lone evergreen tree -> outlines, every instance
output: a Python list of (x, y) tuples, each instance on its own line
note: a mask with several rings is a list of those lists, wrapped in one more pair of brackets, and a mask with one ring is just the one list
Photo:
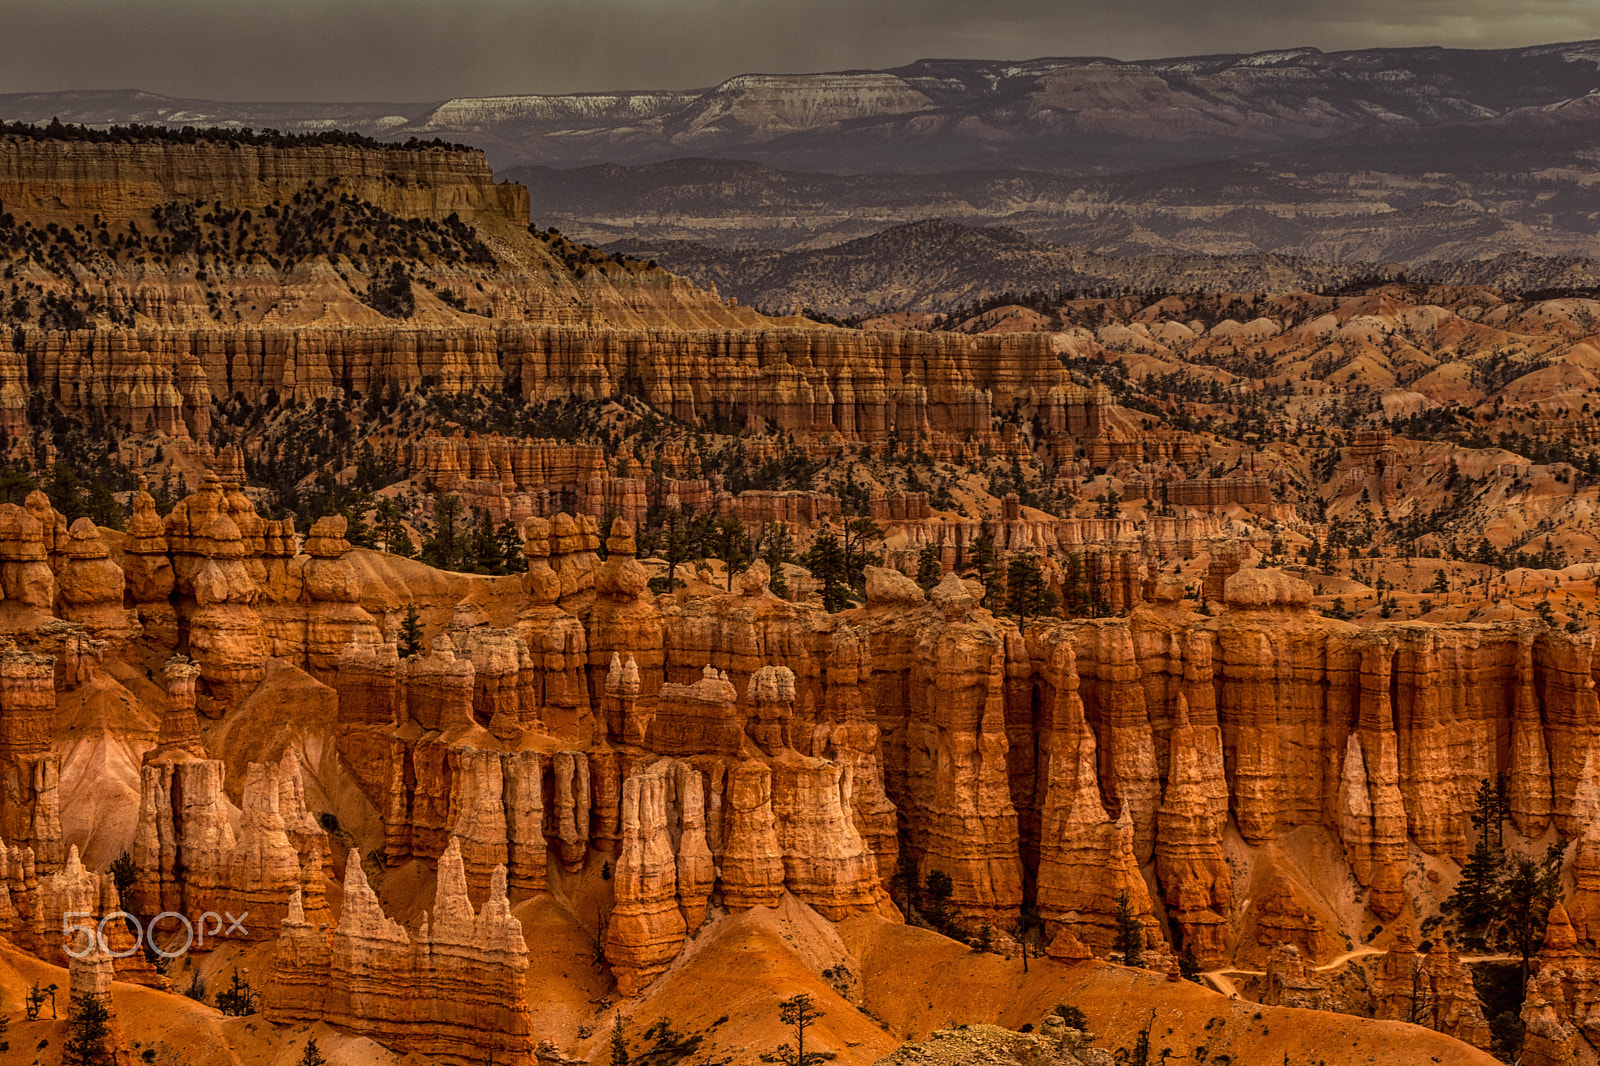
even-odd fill
[(435, 503), (435, 530), (433, 536), (425, 541), (422, 554), (425, 562), (440, 569), (453, 570), (462, 562), (462, 538), (459, 526), (464, 509), (460, 497), (454, 494), (448, 494), (438, 498)]
[(844, 535), (842, 543), (847, 580), (852, 587), (861, 590), (865, 587), (865, 567), (878, 558), (877, 554), (868, 551), (867, 546), (870, 541), (883, 539), (884, 531), (869, 515), (855, 515), (847, 518), (844, 525)]
[(761, 557), (768, 567), (771, 576), (769, 586), (774, 595), (787, 599), (789, 595), (789, 590), (782, 566), (793, 559), (792, 540), (786, 523), (769, 520), (762, 534), (763, 547)]
[(676, 569), (690, 558), (691, 538), (688, 522), (680, 509), (674, 508), (668, 514), (664, 522), (660, 540), (662, 555), (668, 564), (667, 591), (670, 591), (680, 583), (676, 577)]
[(614, 1018), (613, 1029), (610, 1040), (610, 1066), (629, 1066), (630, 1058), (623, 1030), (623, 1020), (620, 1013)]
[(1496, 778), (1493, 784), (1486, 778), (1480, 785), (1475, 797), (1475, 809), (1472, 821), (1480, 832), (1487, 832), (1492, 824), (1495, 849), (1503, 853), (1504, 847), (1503, 831), (1505, 822), (1510, 813), (1506, 778)]
[(109, 1024), (110, 1016), (105, 1006), (94, 996), (84, 996), (81, 1001), (77, 1014), (68, 1020), (69, 1037), (63, 1046), (63, 1063), (73, 1066), (89, 1066), (110, 1061), (112, 1057), (111, 1049), (107, 1046), (110, 1034)]
[(127, 899), (137, 875), (137, 868), (128, 851), (124, 849), (110, 865), (109, 870), (119, 894), (119, 898)]
[(1466, 934), (1477, 936), (1500, 914), (1502, 905), (1502, 878), (1505, 872), (1505, 857), (1502, 845), (1505, 812), (1504, 791), (1496, 782), (1484, 779), (1476, 791), (1471, 820), (1477, 832), (1477, 839), (1453, 893), (1445, 902), (1443, 909), (1455, 914), (1459, 928)]
[(1456, 889), (1448, 901), (1463, 932), (1481, 930), (1493, 919), (1499, 908), (1500, 890), (1501, 859), (1481, 834), (1467, 862), (1463, 867)]
[(912, 912), (917, 880), (915, 859), (907, 851), (903, 850), (898, 854), (895, 879), (899, 892), (899, 903), (904, 913), (909, 917)]
[(1116, 930), (1115, 947), (1122, 954), (1125, 965), (1136, 967), (1141, 964), (1144, 945), (1144, 926), (1132, 908), (1129, 893), (1124, 889), (1116, 898), (1117, 909), (1115, 915)]
[(915, 581), (925, 592), (929, 591), (940, 582), (942, 574), (941, 552), (938, 546), (930, 543), (924, 546), (919, 553)]
[(993, 535), (985, 533), (974, 540), (972, 554), (972, 564), (984, 589), (982, 604), (987, 607), (993, 607), (1002, 591), (999, 587), (1000, 577), (997, 566)]
[(326, 1066), (327, 1060), (320, 1051), (315, 1038), (309, 1038), (298, 1066)]
[(376, 506), (376, 532), (383, 545), (383, 550), (389, 553), (409, 558), (415, 555), (415, 547), (402, 522), (398, 504), (391, 498), (384, 498), (379, 500)]
[(354, 547), (372, 549), (375, 545), (375, 539), (372, 530), (365, 521), (361, 510), (357, 507), (345, 508), (341, 513), (347, 522), (346, 531), (346, 540)]
[(780, 1002), (780, 1021), (794, 1029), (795, 1037), (793, 1044), (786, 1042), (775, 1051), (761, 1055), (763, 1062), (778, 1063), (787, 1066), (820, 1066), (828, 1060), (825, 1054), (805, 1051), (805, 1032), (826, 1013), (816, 1009), (809, 995), (802, 993)]
[(55, 1017), (54, 1002), (54, 994), (58, 987), (55, 983), (43, 987), (36, 981), (30, 988), (25, 998), (25, 1017), (29, 1022), (38, 1020), (44, 1004), (48, 1000), (52, 1005), (52, 1017)]
[(419, 610), (414, 602), (407, 605), (404, 617), (398, 633), (398, 650), (401, 658), (408, 658), (421, 653), (423, 636)]
[(930, 902), (929, 917), (931, 922), (942, 931), (948, 922), (947, 902), (953, 893), (953, 880), (945, 871), (934, 869), (927, 874), (924, 885), (925, 893)]
[(728, 514), (717, 519), (711, 535), (711, 554), (724, 563), (726, 571), (726, 585), (728, 592), (732, 592), (732, 583), (735, 572), (748, 566), (751, 560), (750, 542), (742, 522)]
[(1550, 910), (1559, 897), (1564, 845), (1553, 842), (1542, 860), (1523, 855), (1515, 855), (1509, 860), (1502, 884), (1500, 926), (1502, 940), (1521, 960), (1521, 979), (1525, 991), (1531, 957), (1541, 943)]
[(463, 569), (470, 569), (476, 573), (498, 574), (504, 572), (504, 554), (496, 533), (492, 518), (484, 508), (474, 508), (471, 532), (465, 536), (461, 552)]
[(1060, 598), (1046, 583), (1040, 563), (1031, 555), (1024, 554), (1013, 559), (1008, 566), (1006, 582), (1006, 606), (1009, 613), (1024, 621), (1042, 613), (1051, 613), (1059, 606)]
[(219, 1011), (226, 1016), (244, 1016), (256, 1013), (256, 996), (247, 979), (242, 977), (239, 968), (235, 966), (229, 987), (217, 993), (216, 1004)]
[(823, 607), (832, 614), (841, 611), (850, 606), (849, 586), (844, 552), (838, 537), (830, 530), (826, 530), (817, 537), (805, 558), (805, 563), (816, 578), (822, 582)]
[(497, 560), (500, 573), (514, 573), (522, 569), (523, 542), (516, 525), (511, 519), (507, 518), (497, 528), (494, 536)]

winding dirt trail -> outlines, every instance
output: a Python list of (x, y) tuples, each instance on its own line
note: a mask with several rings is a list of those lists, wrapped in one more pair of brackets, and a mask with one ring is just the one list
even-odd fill
[[(1211, 971), (1205, 971), (1201, 975), (1223, 994), (1231, 998), (1239, 996), (1237, 987), (1231, 976), (1265, 976), (1265, 971), (1224, 968)], [(1316, 972), (1327, 972), (1342, 966), (1356, 958), (1385, 954), (1385, 950), (1366, 946), (1342, 953), (1329, 962), (1310, 968)], [(1520, 961), (1520, 956), (1499, 955), (1460, 956), (1459, 961), (1464, 964)]]

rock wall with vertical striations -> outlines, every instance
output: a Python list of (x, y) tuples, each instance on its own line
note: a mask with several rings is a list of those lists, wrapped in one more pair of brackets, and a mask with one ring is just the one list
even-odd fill
[[(130, 602), (140, 606), (158, 553), (171, 571), (172, 626), (189, 632), (195, 660), (173, 655), (150, 681), (166, 698), (140, 754), (130, 911), (251, 911), (251, 932), (278, 939), (271, 1008), (284, 1018), (323, 1019), (407, 1049), (482, 1063), (488, 1047), (441, 1010), (395, 992), (434, 967), (476, 987), (472, 1016), (496, 1020), (496, 1056), (521, 1054), (517, 951), (509, 943), (503, 908), (612, 863), (603, 952), (623, 994), (639, 994), (671, 966), (711, 913), (778, 905), (788, 894), (830, 920), (894, 912), (888, 894), (903, 870), (950, 875), (949, 915), (958, 929), (1009, 928), (1034, 913), (1061, 954), (1113, 952), (1123, 900), (1156, 958), (1183, 951), (1207, 966), (1267, 958), (1287, 942), (1310, 964), (1331, 959), (1356, 899), (1381, 923), (1401, 919), (1426, 885), (1404, 875), (1420, 859), (1458, 863), (1472, 843), (1471, 797), (1481, 779), (1504, 779), (1515, 829), (1573, 840), (1571, 902), (1548, 938), (1549, 974), (1585, 972), (1596, 943), (1600, 740), (1593, 641), (1534, 623), (1356, 626), (1313, 613), (1307, 587), (1281, 572), (1247, 566), (1224, 577), (1219, 611), (1197, 615), (1164, 591), (1114, 617), (1017, 623), (978, 606), (971, 583), (949, 573), (927, 594), (898, 572), (873, 569), (864, 606), (836, 613), (773, 596), (763, 567), (752, 567), (727, 591), (651, 594), (629, 522), (613, 523), (602, 562), (596, 523), (561, 514), (527, 521), (526, 570), (493, 621), (466, 607), (410, 657), (355, 612), (365, 594), (338, 521), (319, 522), (297, 554), (284, 528), (260, 519), (229, 483), (214, 478), (124, 553)], [(100, 644), (157, 639), (167, 622), (137, 607), (141, 633), (99, 643), (78, 620), (41, 624), (34, 651), (0, 650), (0, 758), (5, 759), (5, 923), (12, 942), (43, 951), (40, 933), (88, 871), (54, 879), (56, 703), (96, 675)], [(207, 699), (225, 728), (254, 692), (242, 667), (267, 668), (221, 637), (242, 634), (284, 651), (334, 690), (333, 766), (373, 812), (366, 830), (386, 867), (432, 870), (439, 902), (428, 922), (403, 929), (382, 915), (356, 859), (348, 860), (341, 926), (326, 930), (330, 841), (308, 804), (330, 784), (314, 750), (228, 763), (210, 756), (197, 708)], [(1444, 1026), (1478, 1041), (1457, 959), (1437, 952), (1423, 965)], [(38, 507), (11, 513), (20, 543), (45, 567), (72, 564), (73, 531)], [(1543, 976), (1528, 1016), (1559, 1037), (1572, 1017)], [(1399, 960), (1385, 997), (1399, 1003)]]
[(386, 916), (361, 867), (360, 856), (352, 853), (346, 864), (343, 913), (332, 930), (307, 922), (300, 895), (292, 895), (280, 928), (272, 972), (262, 998), (262, 1015), (279, 1024), (321, 1021), (369, 1036), (396, 1050), (424, 1055), (455, 1066), (472, 1066), (489, 1061), (532, 1066), (534, 1042), (526, 993), (528, 957), (520, 923), (510, 913), (503, 867), (492, 871), (486, 901), (476, 910), (470, 901), (460, 849), (453, 841), (440, 858), (434, 904), (414, 936)]

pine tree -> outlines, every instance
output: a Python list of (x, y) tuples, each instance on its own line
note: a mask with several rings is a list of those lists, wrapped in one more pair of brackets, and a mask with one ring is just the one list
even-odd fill
[(462, 560), (462, 537), (459, 525), (464, 509), (460, 496), (448, 494), (437, 499), (435, 503), (435, 534), (424, 542), (422, 555), (425, 562), (440, 569), (455, 570)]
[(84, 488), (80, 479), (72, 468), (62, 463), (55, 463), (51, 469), (50, 478), (43, 484), (43, 489), (52, 506), (70, 521), (84, 513)]
[(495, 544), (501, 573), (514, 573), (522, 569), (523, 542), (515, 523), (509, 518), (502, 522), (495, 532)]
[(660, 540), (660, 549), (663, 557), (668, 564), (667, 587), (668, 592), (682, 583), (676, 577), (677, 568), (687, 562), (690, 557), (692, 538), (689, 522), (679, 508), (674, 508), (667, 515), (663, 524)]
[(804, 560), (805, 564), (815, 577), (822, 582), (822, 597), (824, 609), (832, 613), (842, 611), (851, 605), (844, 552), (838, 537), (830, 530), (824, 530), (813, 543)]
[(878, 560), (878, 554), (868, 551), (866, 546), (869, 542), (882, 539), (884, 531), (869, 515), (859, 515), (846, 518), (842, 545), (847, 582), (859, 591), (865, 588), (865, 567)]
[(1024, 622), (1041, 613), (1053, 613), (1060, 603), (1060, 598), (1046, 583), (1039, 563), (1033, 556), (1025, 554), (1015, 557), (1008, 566), (1006, 582), (1006, 610)]
[(239, 968), (235, 966), (229, 987), (217, 993), (216, 1004), (219, 1011), (226, 1016), (246, 1016), (256, 1013), (256, 997), (247, 979), (242, 977)]
[(137, 868), (128, 851), (125, 848), (109, 866), (108, 871), (112, 876), (120, 898), (126, 901), (137, 876)]
[(1558, 898), (1565, 844), (1552, 843), (1541, 861), (1524, 855), (1513, 856), (1507, 865), (1501, 888), (1501, 908), (1498, 925), (1502, 942), (1521, 958), (1522, 981), (1525, 989), (1532, 955), (1540, 945), (1550, 910)]
[(471, 533), (467, 536), (462, 552), (463, 568), (470, 567), (476, 573), (496, 574), (505, 572), (503, 552), (491, 516), (485, 509), (475, 508), (473, 514), (474, 519)]
[(346, 508), (341, 512), (347, 521), (346, 539), (353, 547), (370, 549), (376, 546), (372, 530), (365, 521), (362, 512), (355, 508)]
[(929, 591), (938, 584), (942, 576), (941, 552), (938, 545), (930, 543), (924, 546), (919, 553), (915, 581), (925, 592)]
[(895, 883), (898, 889), (898, 902), (905, 915), (909, 917), (912, 912), (917, 881), (915, 860), (906, 849), (898, 853)]
[(309, 1038), (298, 1066), (326, 1066), (327, 1060), (320, 1051), (315, 1038)]
[(973, 542), (972, 564), (977, 573), (978, 579), (984, 588), (983, 605), (991, 608), (998, 602), (1004, 590), (1000, 587), (1001, 579), (997, 564), (994, 540), (991, 534), (983, 533)]
[(630, 1066), (630, 1058), (623, 1030), (623, 1020), (620, 1012), (614, 1019), (613, 1029), (610, 1040), (610, 1066)]
[(1444, 909), (1454, 913), (1463, 932), (1480, 932), (1499, 914), (1502, 904), (1501, 881), (1506, 859), (1501, 846), (1503, 821), (1501, 810), (1501, 793), (1494, 782), (1484, 779), (1475, 793), (1475, 805), (1471, 818), (1477, 833), (1476, 842), (1453, 893), (1445, 902)]
[(404, 617), (398, 633), (398, 652), (403, 659), (418, 655), (422, 649), (423, 634), (419, 611), (415, 603), (407, 604)]
[(86, 515), (98, 526), (119, 530), (123, 530), (126, 516), (122, 505), (104, 482), (96, 479), (91, 484), (85, 506)]
[(36, 981), (30, 988), (25, 998), (25, 1017), (29, 1022), (38, 1020), (45, 1002), (49, 1001), (52, 1005), (52, 1017), (55, 1017), (54, 1006), (55, 999), (54, 994), (59, 987), (53, 983), (47, 986), (42, 986)]
[(1116, 898), (1117, 909), (1115, 913), (1116, 933), (1115, 944), (1116, 950), (1120, 952), (1126, 965), (1135, 967), (1141, 964), (1144, 945), (1144, 926), (1132, 908), (1129, 894), (1125, 889)]
[(775, 1052), (762, 1054), (761, 1058), (764, 1062), (777, 1063), (783, 1066), (823, 1066), (830, 1056), (805, 1050), (805, 1032), (826, 1013), (816, 1009), (809, 995), (803, 993), (780, 1002), (780, 1019), (783, 1024), (793, 1027), (795, 1034), (795, 1042), (782, 1044)]
[(763, 547), (761, 555), (769, 570), (771, 576), (769, 586), (774, 595), (787, 599), (790, 594), (783, 568), (784, 564), (793, 559), (792, 540), (786, 523), (769, 520), (762, 533)]
[(377, 534), (382, 541), (386, 552), (408, 558), (415, 555), (415, 546), (405, 529), (397, 503), (391, 498), (383, 498), (376, 504)]
[(935, 869), (930, 871), (925, 878), (924, 891), (930, 902), (929, 917), (934, 926), (942, 931), (948, 922), (947, 906), (954, 889), (952, 878), (944, 871)]
[(72, 1066), (90, 1066), (110, 1060), (112, 1056), (108, 1047), (110, 1014), (97, 996), (84, 996), (80, 1001), (78, 1012), (68, 1022), (69, 1037), (63, 1046), (63, 1063)]
[(711, 534), (711, 554), (725, 564), (727, 590), (732, 592), (732, 583), (735, 572), (748, 566), (751, 560), (750, 542), (742, 522), (730, 515), (719, 517), (716, 521)]

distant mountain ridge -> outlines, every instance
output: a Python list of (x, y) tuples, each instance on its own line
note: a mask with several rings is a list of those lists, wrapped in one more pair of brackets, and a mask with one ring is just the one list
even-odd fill
[(1375, 49), (1328, 53), (1309, 48), (1128, 62), (1092, 57), (1005, 61), (929, 59), (888, 70), (789, 75), (743, 74), (709, 88), (458, 98), (440, 102), (236, 103), (170, 98), (137, 91), (0, 95), (0, 118), (22, 121), (246, 126), (300, 133), (342, 128), (387, 140), (442, 138), (483, 147), (499, 177), (528, 185), (534, 221), (596, 243), (672, 244), (793, 252), (832, 248), (891, 228), (937, 218), (978, 229), (1006, 228), (1041, 243), (1114, 257), (1277, 257), (1354, 267), (1524, 257), (1563, 260), (1600, 259), (1600, 40), (1512, 49)]
[(1044, 58), (1022, 61), (927, 59), (889, 70), (793, 74), (741, 74), (711, 88), (463, 98), (428, 103), (231, 103), (105, 91), (0, 95), (0, 116), (13, 120), (271, 126), (291, 133), (339, 126), (382, 137), (436, 136), (478, 144), (497, 167), (527, 164), (643, 163), (692, 154), (756, 160), (782, 167), (839, 172), (1017, 167), (1066, 174), (1097, 174), (1296, 147), (1363, 129), (1413, 129), (1487, 122), (1531, 110), (1558, 108), (1600, 89), (1600, 41), (1497, 50), (1414, 48), (1322, 52), (1312, 48), (1132, 61), (1095, 57)]

